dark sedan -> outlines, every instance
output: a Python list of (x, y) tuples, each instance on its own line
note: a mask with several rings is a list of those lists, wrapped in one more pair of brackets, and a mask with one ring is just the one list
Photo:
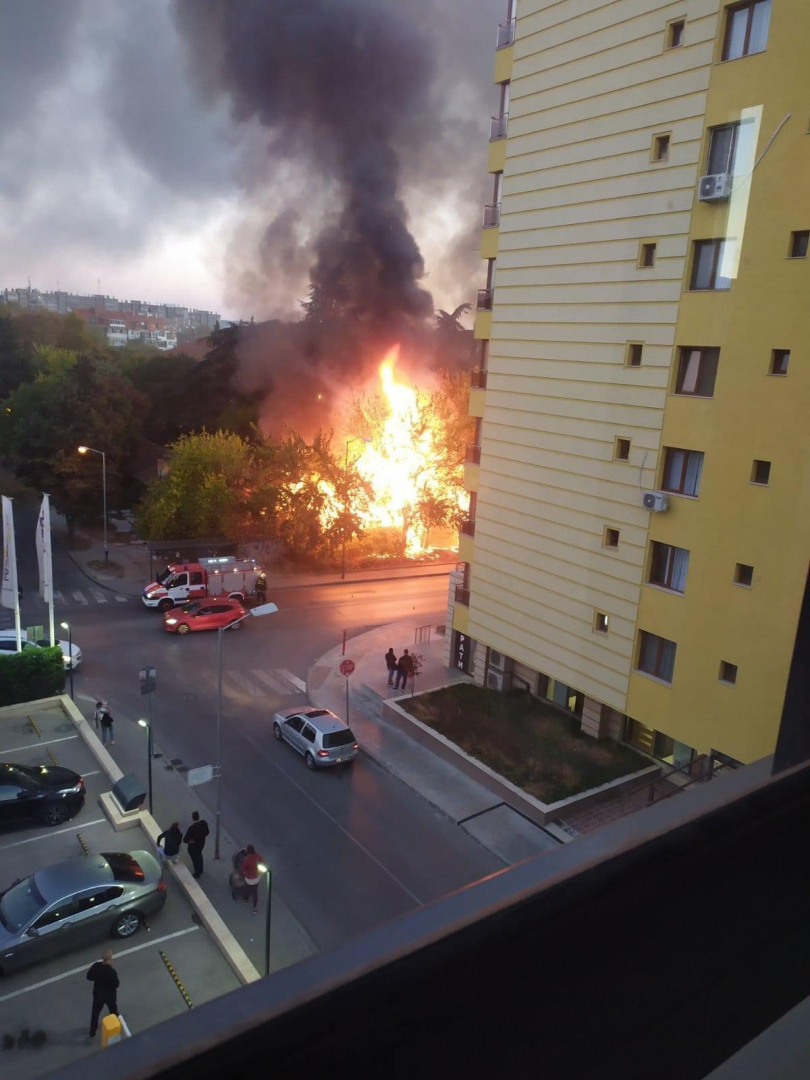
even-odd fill
[(30, 766), (3, 762), (0, 766), (0, 825), (27, 819), (37, 820), (49, 825), (57, 825), (76, 815), (83, 806), (85, 798), (85, 787), (83, 778), (72, 770), (58, 766)]

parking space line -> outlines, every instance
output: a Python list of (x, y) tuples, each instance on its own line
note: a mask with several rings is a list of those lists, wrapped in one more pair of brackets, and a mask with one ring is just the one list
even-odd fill
[(92, 776), (101, 774), (103, 770), (92, 770), (94, 771), (83, 772), (81, 773), (82, 777)]
[(77, 735), (71, 735), (34, 744), (32, 744), (7, 750), (0, 751), (0, 755), (12, 754), (20, 752), (25, 750), (38, 748), (52, 744), (73, 740), (80, 737)]
[(28, 838), (7, 844), (0, 847), (0, 851), (36, 841), (68, 832), (106, 822), (106, 818), (101, 818), (90, 821), (41, 834), (37, 836)]
[[(68, 977), (87, 971), (90, 965), (85, 964), (27, 987), (22, 988), (0, 997), (0, 1003), (10, 1000), (23, 994), (52, 984)], [(199, 926), (192, 926), (113, 954), (113, 959), (118, 959), (124, 956), (187, 934), (199, 930)]]

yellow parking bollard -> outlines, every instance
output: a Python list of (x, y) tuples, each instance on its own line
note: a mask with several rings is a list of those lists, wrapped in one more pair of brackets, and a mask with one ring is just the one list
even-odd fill
[(103, 1018), (101, 1023), (102, 1047), (105, 1047), (121, 1041), (122, 1035), (122, 1029), (119, 1017), (113, 1014), (109, 1014)]

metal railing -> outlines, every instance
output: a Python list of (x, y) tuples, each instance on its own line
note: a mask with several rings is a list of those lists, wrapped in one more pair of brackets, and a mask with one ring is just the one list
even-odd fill
[(507, 112), (491, 117), (490, 141), (495, 141), (506, 138), (507, 134), (508, 122), (509, 114)]
[(479, 289), (477, 295), (477, 309), (481, 310), (492, 311), (494, 288), (486, 288), (484, 289)]
[(501, 202), (491, 204), (484, 205), (483, 224), (483, 228), (490, 228), (499, 226), (501, 214)]
[(432, 624), (428, 624), (415, 628), (414, 637), (414, 644), (425, 644), (430, 643), (432, 631)]
[(465, 461), (470, 463), (479, 464), (481, 456), (481, 446), (474, 444), (468, 444), (465, 453)]
[(514, 44), (515, 38), (515, 30), (516, 20), (513, 18), (499, 24), (498, 28), (496, 50), (502, 49)]
[(471, 379), (470, 384), (472, 389), (486, 389), (487, 383), (487, 372), (485, 368), (476, 367), (471, 370)]
[(461, 535), (474, 536), (475, 530), (475, 524), (474, 519), (467, 519), (461, 523), (460, 530)]
[(455, 588), (455, 601), (457, 604), (461, 604), (468, 607), (470, 603), (470, 590), (458, 584)]

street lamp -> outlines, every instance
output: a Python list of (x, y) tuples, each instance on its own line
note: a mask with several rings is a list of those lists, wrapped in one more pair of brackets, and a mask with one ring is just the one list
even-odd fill
[(265, 975), (268, 976), (270, 972), (270, 945), (271, 923), (271, 905), (272, 875), (270, 867), (263, 863), (258, 863), (257, 869), (266, 875), (267, 894), (266, 913), (265, 942)]
[(345, 580), (346, 566), (346, 522), (345, 518), (348, 508), (349, 461), (349, 449), (352, 443), (360, 441), (370, 445), (372, 439), (364, 437), (356, 437), (346, 441), (345, 474), (344, 505), (344, 519), (342, 533), (342, 565), (341, 580)]
[(95, 453), (100, 455), (102, 459), (103, 497), (103, 517), (104, 539), (104, 554), (105, 562), (108, 562), (109, 556), (107, 538), (107, 497), (106, 474), (106, 453), (84, 445), (80, 445), (77, 449), (80, 454), (84, 455), (89, 452)]
[(72, 642), (72, 631), (70, 625), (66, 622), (61, 622), (60, 625), (62, 629), (67, 630), (68, 634), (69, 654), (69, 667), (70, 693), (71, 699), (74, 700), (74, 686), (73, 665)]
[(217, 628), (217, 703), (216, 726), (216, 802), (215, 825), (215, 860), (220, 860), (221, 818), (221, 733), (222, 707), (222, 636), (224, 631), (240, 623), (249, 616), (259, 617), (279, 611), (277, 605), (271, 602), (260, 605), (247, 611), (245, 615), (225, 626)]
[(148, 802), (150, 815), (153, 813), (152, 765), (153, 750), (152, 741), (152, 725), (144, 719), (139, 719), (138, 724), (147, 730), (148, 742)]

